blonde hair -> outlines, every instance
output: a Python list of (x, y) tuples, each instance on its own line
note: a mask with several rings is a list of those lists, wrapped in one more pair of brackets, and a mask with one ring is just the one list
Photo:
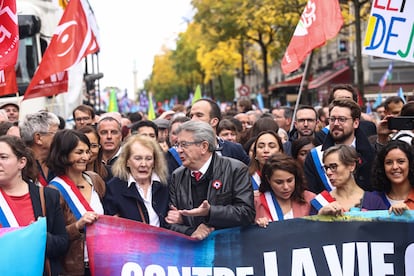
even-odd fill
[(128, 181), (130, 173), (130, 170), (127, 166), (127, 162), (131, 155), (131, 151), (132, 145), (137, 143), (150, 150), (153, 152), (154, 162), (154, 166), (153, 170), (158, 176), (163, 184), (167, 184), (167, 179), (168, 171), (167, 164), (165, 159), (164, 154), (158, 143), (154, 140), (145, 136), (139, 135), (133, 135), (127, 139), (125, 143), (122, 147), (121, 153), (117, 159), (112, 167), (112, 171), (113, 175), (125, 181)]

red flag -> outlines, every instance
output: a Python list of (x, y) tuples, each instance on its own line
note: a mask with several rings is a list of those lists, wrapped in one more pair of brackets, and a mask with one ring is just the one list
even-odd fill
[(17, 64), (16, 63), (18, 52), (18, 43), (19, 39), (18, 24), (18, 18), (16, 12), (16, 0), (3, 0), (0, 4), (0, 65), (0, 69), (3, 69), (9, 66)]
[(326, 41), (336, 36), (342, 27), (343, 21), (338, 0), (308, 0), (306, 7), (296, 28), (293, 36), (286, 51), (281, 64), (282, 69), (285, 74), (289, 73), (298, 69), (307, 56), (313, 49), (324, 45)]
[(71, 0), (66, 8), (53, 37), (31, 82), (24, 95), (24, 100), (37, 97), (50, 96), (67, 91), (67, 70), (78, 63), (89, 54), (99, 51), (97, 26), (91, 9), (87, 0)]
[(14, 65), (11, 65), (3, 69), (0, 69), (0, 96), (15, 94), (18, 90), (16, 80), (16, 74), (15, 70)]

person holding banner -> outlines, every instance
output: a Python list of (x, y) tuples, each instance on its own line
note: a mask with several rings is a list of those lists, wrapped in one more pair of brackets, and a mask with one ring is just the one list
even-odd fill
[(169, 192), (167, 182), (168, 169), (163, 152), (155, 139), (141, 135), (131, 135), (123, 146), (122, 151), (112, 168), (114, 176), (107, 184), (107, 191), (104, 198), (105, 215), (114, 215), (125, 218), (142, 222), (159, 227), (166, 227), (165, 218), (168, 210)]
[(259, 133), (255, 140), (253, 144), (253, 157), (250, 162), (249, 167), (249, 173), (251, 177), (252, 184), (254, 192), (258, 191), (261, 184), (261, 171), (264, 165), (269, 158), (274, 154), (279, 152), (283, 152), (283, 145), (280, 137), (272, 130), (267, 130)]
[(386, 206), (375, 192), (364, 191), (356, 182), (354, 175), (360, 161), (360, 157), (354, 147), (341, 144), (326, 149), (323, 154), (323, 167), (329, 180), (333, 187), (330, 192), (324, 191), (316, 196), (311, 202), (312, 206), (316, 209), (319, 215), (341, 215), (345, 212), (347, 212), (354, 208), (362, 210), (387, 210)]
[(261, 171), (261, 184), (259, 188), (260, 195), (255, 197), (256, 223), (262, 227), (266, 227), (272, 221), (279, 221), (310, 215), (311, 206), (310, 201), (315, 197), (314, 193), (305, 190), (306, 186), (302, 169), (292, 157), (282, 153), (274, 153), (265, 163)]
[(69, 129), (65, 129), (56, 133), (51, 145), (50, 152), (47, 160), (49, 168), (54, 171), (57, 176), (50, 181), (49, 185), (59, 190), (61, 197), (60, 201), (65, 218), (66, 226), (70, 241), (69, 250), (62, 262), (63, 266), (63, 271), (62, 275), (90, 275), (88, 260), (89, 262), (85, 241), (85, 227), (92, 224), (97, 221), (99, 215), (104, 213), (102, 202), (103, 197), (105, 193), (105, 184), (101, 177), (94, 172), (86, 170), (90, 157), (90, 141), (86, 135), (78, 131)]
[(400, 215), (406, 210), (414, 210), (414, 154), (412, 146), (403, 141), (397, 140), (392, 140), (383, 147), (378, 154), (373, 169), (372, 176), (373, 186), (375, 190), (380, 191), (380, 195), (390, 212)]
[[(62, 211), (59, 202), (59, 193), (55, 190), (45, 187), (40, 188), (34, 184), (38, 175), (35, 160), (31, 152), (20, 138), (6, 135), (0, 137), (0, 227), (19, 227), (26, 226), (36, 221), (38, 217), (46, 216), (47, 227), (46, 256), (48, 260), (46, 263), (47, 271), (46, 275), (58, 275), (61, 271), (61, 267), (59, 263), (59, 258), (64, 256), (68, 249), (69, 239), (65, 227), (65, 223)], [(43, 256), (37, 256), (39, 259)]]
[(166, 220), (171, 230), (186, 234), (200, 240), (205, 239), (214, 229), (218, 229), (241, 226), (246, 226), (254, 223), (255, 214), (253, 192), (247, 166), (238, 160), (218, 155), (216, 151), (216, 136), (214, 130), (208, 123), (196, 121), (182, 123), (177, 130), (177, 142), (175, 146), (183, 165), (173, 172), (170, 188), (170, 208)]

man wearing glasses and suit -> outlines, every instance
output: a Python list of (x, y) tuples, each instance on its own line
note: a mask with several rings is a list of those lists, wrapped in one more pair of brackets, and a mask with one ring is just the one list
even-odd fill
[(359, 164), (354, 174), (356, 182), (363, 190), (370, 191), (371, 187), (370, 181), (371, 165), (375, 157), (375, 151), (364, 132), (359, 128), (360, 124), (361, 112), (360, 106), (351, 99), (341, 98), (333, 101), (329, 107), (329, 132), (326, 136), (323, 144), (311, 150), (306, 158), (304, 168), (306, 178), (309, 190), (317, 194), (324, 190), (331, 191), (333, 188), (327, 177), (322, 166), (322, 155), (324, 150), (334, 145), (343, 144), (353, 146), (359, 154), (360, 158)]
[(235, 159), (221, 156), (216, 153), (216, 136), (211, 126), (204, 122), (189, 121), (180, 125), (176, 131), (177, 135), (177, 142), (175, 146), (183, 165), (173, 172), (170, 188), (170, 208), (166, 220), (170, 225), (170, 229), (190, 236), (200, 240), (204, 239), (215, 229), (250, 225), (254, 223), (255, 211), (252, 186), (248, 172), (248, 167), (240, 161)]

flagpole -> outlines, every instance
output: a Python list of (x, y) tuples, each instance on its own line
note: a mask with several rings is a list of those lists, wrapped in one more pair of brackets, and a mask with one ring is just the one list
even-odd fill
[(290, 127), (290, 131), (292, 131), (294, 126), (293, 120), (294, 121), (296, 117), (296, 113), (299, 106), (299, 104), (301, 97), (302, 92), (306, 79), (307, 74), (309, 69), (310, 58), (311, 54), (308, 54), (305, 65), (305, 67), (301, 81), (299, 89), (299, 91), (295, 105), (295, 106), (292, 118), (292, 122)]

